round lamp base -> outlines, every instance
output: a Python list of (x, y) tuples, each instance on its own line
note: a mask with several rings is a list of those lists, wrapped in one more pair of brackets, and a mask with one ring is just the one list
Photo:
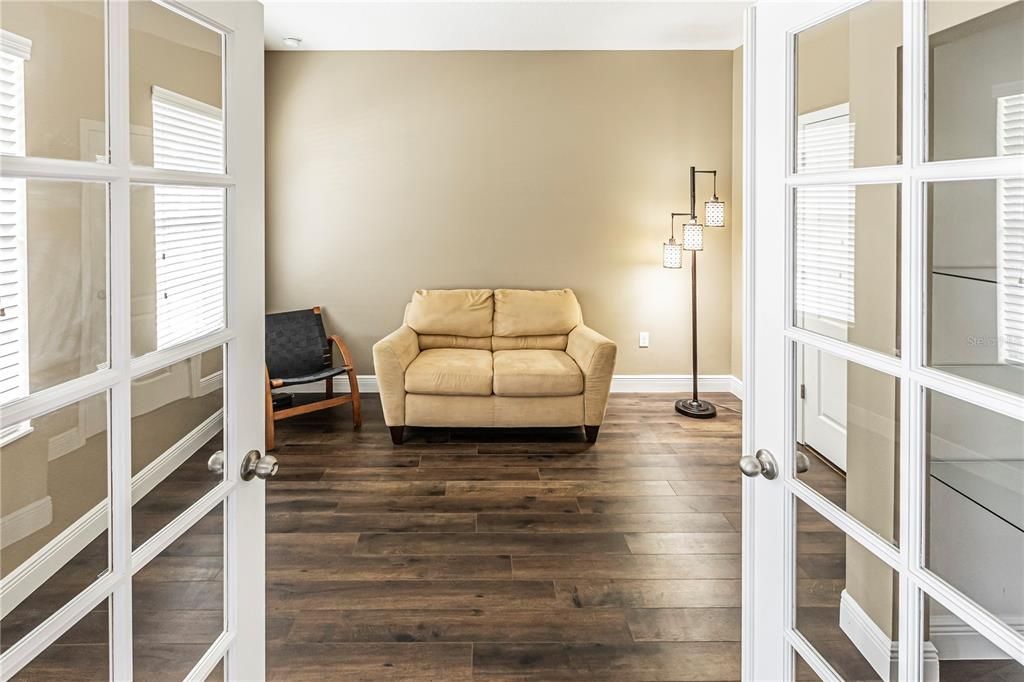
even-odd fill
[(680, 414), (691, 418), (704, 419), (714, 418), (717, 414), (715, 406), (709, 402), (702, 400), (683, 399), (675, 401), (675, 410)]

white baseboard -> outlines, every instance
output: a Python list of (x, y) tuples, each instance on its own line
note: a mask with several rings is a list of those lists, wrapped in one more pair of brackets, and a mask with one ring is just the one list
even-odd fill
[[(692, 379), (690, 375), (670, 375), (666, 374), (644, 375), (633, 375), (621, 374), (613, 376), (611, 387), (612, 393), (684, 393), (692, 390)], [(699, 375), (699, 390), (707, 392), (727, 392), (743, 399), (743, 385), (741, 380), (731, 375)], [(357, 375), (360, 393), (379, 393), (376, 375)], [(288, 387), (281, 390), (294, 393), (318, 393), (324, 391), (321, 383), (314, 383)], [(347, 375), (335, 377), (334, 386), (335, 391), (341, 393), (349, 392), (349, 379)]]
[[(107, 502), (103, 501), (92, 508), (45, 545), (28, 559), (0, 581), (0, 618), (5, 617), (26, 598), (108, 528)], [(135, 475), (132, 482), (132, 504), (140, 500), (222, 429), (223, 412), (219, 410)], [(35, 530), (41, 529), (50, 523), (50, 518)]]
[[(972, 628), (953, 615), (946, 613), (932, 613), (930, 617), (929, 638), (937, 650), (940, 660), (997, 660), (1011, 658), (1007, 654), (986, 639)], [(1024, 635), (1024, 619), (1019, 616), (1000, 616), (1002, 620), (1019, 634)]]
[(52, 521), (52, 498), (48, 495), (19, 508), (0, 518), (0, 547), (5, 548), (49, 525)]
[[(841, 592), (840, 607), (840, 627), (850, 640), (872, 667), (883, 682), (898, 680), (898, 641), (891, 640), (845, 589)], [(923, 649), (922, 682), (937, 682), (939, 678), (939, 657), (933, 642), (925, 641)]]

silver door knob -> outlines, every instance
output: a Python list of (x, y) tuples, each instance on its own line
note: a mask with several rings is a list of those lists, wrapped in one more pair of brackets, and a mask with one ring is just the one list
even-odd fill
[(207, 464), (208, 470), (219, 475), (223, 474), (225, 461), (223, 450), (219, 450), (209, 457)]
[(760, 475), (769, 480), (775, 479), (778, 474), (778, 467), (774, 457), (767, 449), (759, 449), (754, 456), (747, 455), (742, 457), (739, 462), (739, 468), (744, 475), (750, 477), (755, 477)]
[(272, 477), (277, 473), (279, 466), (277, 459), (272, 455), (261, 455), (259, 451), (255, 450), (250, 450), (243, 459), (241, 470), (241, 477), (244, 481), (248, 481), (256, 477), (262, 480)]
[(798, 474), (808, 472), (810, 465), (810, 460), (806, 454), (798, 451), (795, 455), (795, 461), (796, 471)]

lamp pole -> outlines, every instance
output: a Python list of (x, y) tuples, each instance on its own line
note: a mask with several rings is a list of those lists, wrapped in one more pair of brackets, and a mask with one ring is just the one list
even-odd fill
[[(692, 355), (692, 397), (688, 400), (682, 399), (675, 401), (675, 409), (678, 413), (688, 417), (701, 419), (714, 418), (717, 413), (716, 407), (708, 401), (704, 401), (699, 398), (698, 381), (698, 346), (697, 323), (697, 251), (703, 249), (703, 226), (697, 225), (700, 230), (701, 236), (698, 243), (692, 244), (691, 253), (691, 315)], [(696, 173), (706, 173), (714, 175), (717, 182), (717, 171), (710, 170), (699, 170), (694, 166), (690, 166), (690, 214), (692, 223), (696, 224)], [(686, 240), (684, 236), (684, 250), (686, 247)], [(717, 191), (714, 198), (717, 200)]]

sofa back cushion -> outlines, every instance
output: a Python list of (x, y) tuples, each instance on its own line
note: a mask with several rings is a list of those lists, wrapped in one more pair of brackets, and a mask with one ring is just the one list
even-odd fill
[(566, 335), (581, 322), (581, 314), (579, 304), (572, 290), (568, 289), (541, 291), (498, 289), (494, 291), (494, 309), (493, 332), (495, 337), (522, 337)]
[(493, 332), (493, 291), (488, 289), (454, 289), (450, 290), (416, 290), (406, 313), (406, 324), (420, 335), (454, 336), (461, 337), (490, 337)]

